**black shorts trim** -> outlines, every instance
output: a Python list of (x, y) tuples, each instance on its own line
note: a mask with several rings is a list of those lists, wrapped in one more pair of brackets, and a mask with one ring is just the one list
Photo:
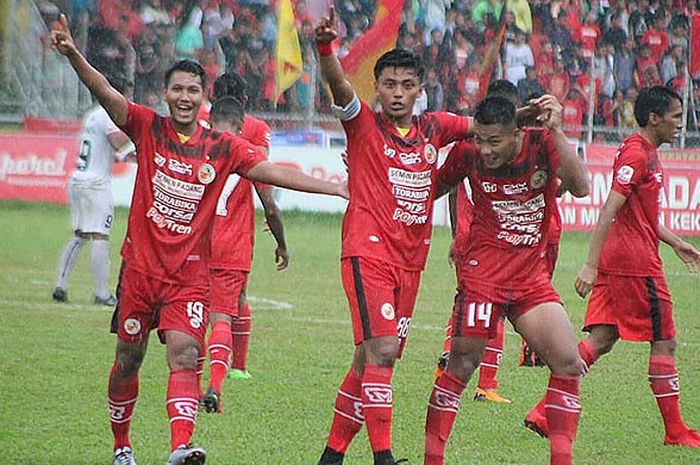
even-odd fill
[(359, 310), (363, 334), (363, 340), (367, 340), (372, 337), (370, 325), (370, 321), (368, 313), (365, 295), (363, 287), (359, 258), (357, 257), (350, 257), (353, 277), (353, 282)]
[(455, 297), (455, 303), (456, 313), (454, 323), (452, 330), (452, 337), (461, 337), (461, 329), (462, 323), (464, 316), (464, 311), (465, 291), (459, 289)]
[(649, 303), (649, 308), (652, 327), (652, 336), (654, 341), (662, 340), (662, 330), (661, 311), (661, 307), (656, 288), (653, 278), (649, 277), (645, 277), (645, 285), (646, 285)]
[(124, 272), (126, 268), (126, 264), (123, 260), (120, 266), (119, 276), (115, 292), (117, 300), (117, 304), (113, 312), (112, 317), (110, 324), (110, 333), (114, 334), (118, 334), (118, 317), (121, 298), (121, 285)]

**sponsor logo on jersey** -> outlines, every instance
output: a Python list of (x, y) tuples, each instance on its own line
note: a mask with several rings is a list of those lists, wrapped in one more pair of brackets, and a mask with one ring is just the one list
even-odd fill
[(393, 306), (389, 303), (384, 303), (381, 307), (380, 311), (382, 316), (387, 320), (393, 320), (395, 317), (395, 312)]
[(201, 183), (205, 184), (209, 184), (214, 181), (216, 176), (216, 172), (213, 166), (205, 162), (199, 169), (198, 174), (198, 178)]
[(524, 193), (528, 191), (528, 186), (526, 182), (510, 184), (504, 184), (502, 187), (503, 192), (507, 195), (516, 195)]
[(661, 183), (663, 182), (663, 174), (660, 172), (656, 172), (658, 173), (654, 173), (654, 175), (656, 182), (660, 184)]
[(397, 199), (420, 202), (425, 201), (429, 198), (430, 194), (430, 188), (418, 189), (413, 189), (402, 186), (396, 185), (392, 185), (392, 192)]
[(539, 189), (543, 187), (547, 182), (548, 176), (547, 172), (543, 170), (538, 170), (531, 176), (530, 181), (530, 186), (534, 189)]
[(497, 192), (498, 188), (497, 184), (489, 182), (482, 182), (482, 190), (487, 193), (492, 193)]
[(132, 318), (127, 318), (124, 323), (124, 329), (127, 334), (132, 336), (138, 334), (141, 329), (141, 324), (139, 320)]
[(157, 152), (155, 152), (154, 159), (155, 164), (160, 167), (163, 167), (166, 161), (166, 158)]
[(386, 144), (385, 143), (383, 149), (384, 155), (388, 158), (394, 158), (396, 154), (396, 151), (392, 148), (391, 148)]
[(205, 190), (205, 186), (198, 184), (191, 183), (173, 178), (159, 170), (157, 170), (153, 179), (153, 184), (155, 189), (159, 189), (171, 195), (196, 201), (201, 200)]
[(431, 174), (430, 170), (426, 171), (416, 172), (407, 171), (399, 168), (389, 168), (388, 173), (389, 182), (393, 184), (409, 187), (418, 188), (426, 187), (432, 185)]
[(634, 172), (634, 168), (628, 165), (624, 165), (618, 169), (617, 174), (617, 180), (620, 184), (625, 185), (629, 184), (633, 178)]
[(420, 153), (416, 152), (404, 153), (402, 152), (398, 155), (403, 165), (407, 165), (408, 166), (418, 164), (422, 162)]
[(425, 161), (430, 164), (434, 164), (437, 160), (438, 156), (438, 152), (436, 148), (431, 144), (427, 144), (424, 149), (424, 153)]
[(425, 203), (418, 203), (402, 200), (397, 200), (397, 204), (409, 213), (418, 214), (424, 213), (426, 211), (426, 207)]
[(176, 159), (170, 158), (168, 165), (168, 170), (175, 173), (187, 175), (192, 175), (192, 165), (187, 163), (181, 162)]

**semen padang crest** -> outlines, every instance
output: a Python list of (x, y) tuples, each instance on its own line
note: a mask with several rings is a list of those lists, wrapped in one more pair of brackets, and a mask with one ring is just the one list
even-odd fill
[(540, 189), (545, 186), (548, 179), (548, 175), (547, 171), (543, 170), (538, 170), (530, 177), (530, 184), (531, 188), (536, 189)]

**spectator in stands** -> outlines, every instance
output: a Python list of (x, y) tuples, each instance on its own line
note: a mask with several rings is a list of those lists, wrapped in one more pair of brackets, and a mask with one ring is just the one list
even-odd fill
[(671, 46), (678, 45), (682, 47), (683, 51), (683, 56), (687, 57), (689, 53), (689, 39), (688, 28), (684, 22), (680, 20), (675, 19), (672, 21), (671, 28), (672, 32), (669, 41)]
[(622, 50), (627, 39), (627, 34), (623, 26), (625, 23), (622, 14), (616, 12), (611, 19), (611, 25), (603, 35), (603, 42), (614, 46), (616, 51)]
[(654, 13), (649, 7), (649, 0), (639, 0), (637, 9), (631, 13), (629, 21), (629, 34), (633, 36), (637, 44), (641, 43), (641, 39), (645, 33), (651, 26), (654, 22)]
[(536, 70), (534, 66), (528, 66), (526, 69), (526, 76), (518, 81), (517, 85), (519, 101), (523, 103), (526, 102), (529, 95), (534, 94), (543, 94), (544, 92), (538, 79)]
[(431, 112), (444, 111), (444, 93), (442, 84), (439, 82), (436, 68), (432, 67), (427, 67), (425, 90), (428, 98), (428, 104), (427, 111)]
[(168, 13), (163, 6), (161, 0), (145, 0), (142, 5), (139, 16), (143, 24), (153, 24), (156, 26), (172, 24), (172, 21)]
[(684, 64), (683, 49), (682, 45), (673, 45), (661, 61), (660, 72), (661, 80), (666, 86), (675, 77), (683, 73), (683, 69), (681, 65)]
[(582, 134), (580, 128), (583, 124), (583, 119), (585, 111), (585, 100), (578, 87), (573, 87), (569, 89), (566, 97), (562, 103), (563, 107), (562, 116), (562, 120), (566, 135), (573, 138), (580, 138)]
[(621, 129), (625, 129), (634, 130), (638, 126), (634, 114), (634, 102), (636, 101), (637, 91), (635, 87), (630, 87), (626, 92), (622, 103), (619, 110), (619, 114), (617, 124)]
[(564, 100), (568, 93), (570, 86), (570, 79), (569, 75), (565, 69), (563, 60), (559, 57), (555, 57), (553, 64), (553, 69), (550, 74), (543, 76), (542, 80), (545, 92), (555, 96), (560, 102)]
[(619, 25), (625, 34), (625, 39), (630, 36), (629, 27), (630, 10), (626, 0), (617, 0), (614, 6), (609, 9), (606, 16), (606, 22), (605, 24), (606, 28), (613, 28), (615, 21), (615, 17), (618, 16), (621, 24)]
[(647, 44), (639, 47), (639, 53), (636, 64), (636, 81), (640, 87), (650, 87), (656, 85), (661, 85), (661, 81), (658, 69), (657, 62), (653, 59), (650, 46)]
[(517, 85), (518, 81), (526, 77), (526, 68), (534, 66), (534, 58), (531, 50), (526, 40), (526, 34), (522, 31), (516, 29), (514, 42), (508, 42), (506, 46), (505, 59), (505, 78), (515, 85)]
[(601, 44), (595, 51), (593, 73), (594, 77), (601, 82), (601, 93), (608, 98), (612, 98), (616, 88), (614, 73), (614, 46), (606, 44)]
[(560, 12), (554, 27), (549, 35), (555, 50), (555, 53), (559, 55), (564, 59), (565, 66), (568, 70), (574, 61), (573, 42), (571, 32), (567, 23), (567, 14), (564, 12)]
[(632, 37), (628, 37), (622, 48), (615, 52), (613, 69), (618, 91), (619, 89), (624, 95), (627, 91), (634, 83), (635, 68), (636, 64), (635, 42)]
[(577, 33), (574, 37), (576, 42), (581, 44), (582, 56), (584, 60), (590, 61), (593, 57), (595, 53), (597, 41), (602, 35), (597, 23), (597, 13), (593, 10), (589, 10), (585, 17), (584, 24), (579, 29)]
[(642, 37), (640, 44), (650, 46), (651, 58), (655, 63), (659, 63), (662, 56), (668, 48), (669, 44), (668, 36), (665, 30), (666, 22), (665, 12), (662, 10), (658, 10), (654, 19), (653, 27), (648, 29), (647, 30)]

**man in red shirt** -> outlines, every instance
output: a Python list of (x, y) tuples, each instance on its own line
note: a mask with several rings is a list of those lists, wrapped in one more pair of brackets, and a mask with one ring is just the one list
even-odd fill
[(654, 20), (654, 24), (652, 28), (647, 29), (642, 38), (640, 45), (647, 45), (650, 47), (651, 57), (655, 63), (660, 63), (661, 58), (667, 50), (669, 46), (668, 36), (665, 29), (666, 18), (663, 10), (661, 10), (656, 13)]
[(463, 272), (460, 277), (453, 315), (452, 344), (447, 368), (436, 382), (430, 397), (426, 422), (425, 465), (443, 465), (446, 443), (459, 407), (461, 395), (469, 378), (480, 362), (488, 339), (496, 333), (498, 318), (506, 315), (526, 341), (547, 363), (552, 373), (549, 381), (547, 416), (554, 431), (550, 436), (552, 465), (572, 465), (572, 442), (575, 436), (580, 408), (578, 401), (578, 384), (582, 366), (571, 324), (551, 284), (545, 256), (548, 229), (556, 203), (557, 177), (579, 198), (589, 193), (587, 172), (576, 155), (572, 153), (562, 129), (562, 107), (551, 95), (530, 102), (545, 111), (544, 128), (518, 128), (515, 123), (515, 106), (503, 97), (488, 97), (477, 106), (474, 125), (475, 143), (463, 143), (452, 150), (438, 176), (436, 196), (440, 195), (467, 176), (472, 187), (474, 209)]
[[(208, 388), (203, 398), (203, 406), (207, 412), (220, 411), (220, 398), (223, 379), (227, 372), (231, 355), (231, 376), (236, 379), (248, 379), (252, 376), (246, 371), (246, 363), (251, 324), (251, 313), (245, 294), (252, 258), (254, 235), (254, 209), (252, 191), (254, 187), (263, 207), (268, 227), (277, 242), (275, 258), (279, 272), (286, 269), (289, 260), (281, 217), (270, 187), (251, 183), (237, 175), (230, 175), (218, 202), (212, 238), (211, 285), (211, 307), (210, 320), (212, 328), (208, 343), (210, 359), (210, 378)], [(269, 148), (269, 127), (262, 121), (242, 113), (247, 98), (245, 80), (234, 74), (224, 74), (218, 78), (214, 85), (214, 102), (211, 113), (211, 123), (214, 129), (240, 135), (267, 155)]]
[(61, 30), (52, 30), (52, 46), (67, 58), (81, 80), (98, 100), (110, 117), (132, 140), (136, 147), (138, 167), (125, 241), (121, 252), (123, 260), (118, 289), (118, 305), (112, 321), (112, 330), (118, 333), (116, 356), (110, 376), (108, 398), (114, 445), (113, 465), (135, 465), (129, 437), (130, 422), (138, 393), (138, 373), (145, 354), (150, 332), (155, 328), (167, 348), (167, 359), (170, 370), (166, 398), (171, 436), (171, 452), (167, 465), (196, 465), (205, 463), (205, 450), (190, 445), (198, 404), (198, 386), (195, 370), (197, 358), (207, 325), (211, 225), (218, 198), (230, 173), (237, 173), (251, 179), (310, 192), (319, 192), (346, 196), (345, 186), (320, 181), (295, 170), (284, 169), (266, 161), (264, 155), (240, 137), (208, 130), (197, 123), (196, 116), (203, 99), (204, 72), (199, 64), (188, 60), (178, 62), (166, 72), (164, 95), (171, 117), (161, 117), (147, 107), (131, 103), (111, 86), (104, 76), (91, 66), (76, 47), (68, 29), (66, 17), (61, 14)]
[(374, 67), (376, 95), (382, 109), (376, 113), (356, 96), (333, 50), (332, 42), (336, 37), (334, 12), (331, 8), (330, 17), (323, 19), (315, 29), (322, 72), (330, 87), (334, 101), (333, 111), (342, 122), (347, 138), (347, 162), (352, 199), (345, 213), (342, 229), (341, 276), (350, 308), (355, 346), (354, 360), (342, 383), (336, 399), (333, 419), (327, 445), (319, 461), (321, 465), (342, 465), (346, 449), (362, 426), (366, 425), (375, 465), (393, 465), (397, 463), (391, 451), (391, 422), (393, 399), (391, 380), (395, 361), (400, 357), (409, 329), (421, 272), (425, 264), (431, 238), (431, 227), (438, 149), (467, 135), (469, 119), (445, 113), (426, 113), (412, 118), (413, 104), (421, 92), (424, 69), (419, 55), (403, 50), (392, 50), (381, 56)]
[[(663, 175), (657, 149), (662, 143), (672, 143), (681, 129), (682, 106), (680, 97), (668, 88), (657, 86), (641, 90), (635, 104), (635, 117), (641, 129), (621, 143), (614, 162), (612, 187), (591, 238), (587, 259), (575, 282), (576, 291), (582, 298), (592, 291), (585, 317), (583, 329), (591, 334), (579, 344), (579, 351), (587, 370), (599, 357), (609, 352), (619, 339), (650, 343), (649, 381), (664, 422), (665, 432), (664, 444), (700, 447), (700, 434), (684, 425), (679, 408), (679, 383), (674, 356), (676, 344), (671, 301), (658, 250), (659, 240), (669, 244), (692, 273), (700, 270), (700, 252), (659, 223), (659, 199)], [(543, 401), (527, 415), (526, 424), (541, 435), (552, 434), (549, 418), (543, 415)]]

